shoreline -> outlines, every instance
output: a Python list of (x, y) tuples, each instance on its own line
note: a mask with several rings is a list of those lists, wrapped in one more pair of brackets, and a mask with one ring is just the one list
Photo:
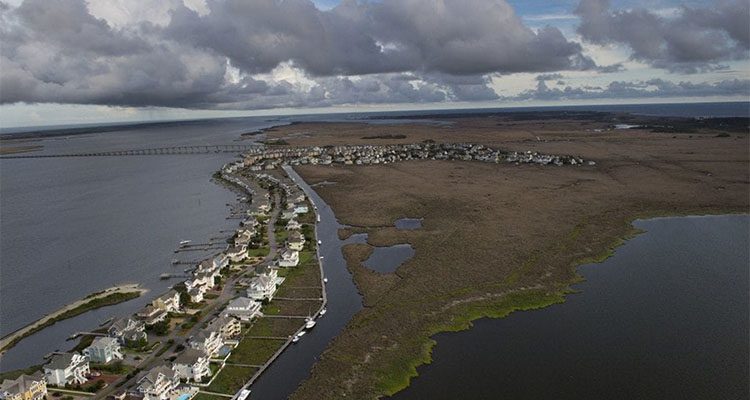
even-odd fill
[[(438, 325), (431, 328), (425, 340), (421, 340), (423, 347), (423, 352), (413, 359), (409, 364), (408, 370), (401, 375), (394, 376), (395, 380), (390, 382), (382, 387), (384, 393), (376, 398), (388, 398), (410, 387), (412, 379), (419, 377), (418, 368), (431, 364), (433, 351), (438, 342), (433, 337), (439, 334), (466, 331), (473, 327), (473, 322), (482, 319), (499, 319), (508, 317), (515, 312), (540, 310), (558, 304), (564, 304), (568, 295), (576, 292), (573, 286), (586, 280), (577, 270), (582, 266), (602, 263), (615, 255), (617, 249), (630, 240), (646, 232), (634, 226), (637, 221), (676, 218), (695, 218), (715, 216), (735, 216), (750, 215), (750, 210), (725, 210), (717, 209), (712, 211), (694, 212), (663, 212), (647, 213), (635, 216), (629, 222), (629, 229), (620, 236), (613, 240), (610, 245), (597, 255), (587, 257), (579, 260), (571, 267), (574, 277), (568, 284), (556, 290), (546, 291), (542, 288), (530, 288), (526, 290), (516, 290), (495, 294), (498, 302), (493, 305), (482, 304), (468, 305), (451, 324)], [(360, 295), (365, 299), (365, 293), (361, 290), (358, 278), (360, 265), (353, 266), (347, 261), (347, 268), (355, 278), (354, 282)], [(476, 299), (482, 303), (490, 299)], [(524, 294), (532, 297), (524, 298)]]
[[(59, 322), (85, 313), (89, 311), (125, 302), (139, 297), (149, 290), (141, 288), (139, 284), (125, 284), (111, 287), (88, 295), (81, 299), (68, 304), (55, 311), (44, 316), (12, 332), (0, 339), (0, 356), (13, 347), (23, 339)], [(92, 303), (96, 303), (100, 301), (98, 305), (90, 306)]]

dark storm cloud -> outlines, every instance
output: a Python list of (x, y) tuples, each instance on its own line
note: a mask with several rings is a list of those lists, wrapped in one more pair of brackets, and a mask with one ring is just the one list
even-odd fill
[(604, 87), (588, 86), (577, 88), (566, 86), (562, 88), (550, 88), (543, 79), (538, 81), (536, 89), (523, 92), (518, 96), (503, 98), (507, 100), (576, 100), (599, 99), (627, 99), (650, 98), (687, 97), (732, 96), (744, 96), (750, 93), (750, 80), (744, 79), (726, 80), (714, 83), (705, 82), (697, 83), (684, 81), (674, 82), (661, 79), (655, 79), (644, 81), (615, 81)]
[[(596, 68), (594, 62), (582, 54), (580, 45), (567, 40), (555, 27), (534, 31), (525, 26), (504, 0), (482, 1), (467, 7), (462, 0), (387, 0), (376, 2), (345, 1), (330, 11), (319, 11), (310, 0), (208, 1), (208, 14), (200, 14), (180, 4), (172, 10), (169, 22), (164, 26), (143, 22), (117, 27), (91, 15), (84, 0), (26, 0), (18, 7), (0, 6), (0, 68), (0, 103), (27, 102), (48, 102), (136, 106), (227, 107), (397, 102), (416, 102), (458, 100), (488, 100), (498, 97), (489, 86), (488, 73), (536, 72)], [(303, 90), (291, 83), (249, 78), (252, 74), (267, 73), (285, 62), (307, 72), (317, 85)], [(240, 79), (227, 80), (228, 64), (240, 71)]]
[(711, 8), (695, 8), (683, 6), (678, 14), (671, 18), (662, 17), (646, 9), (611, 11), (609, 0), (582, 0), (576, 10), (581, 19), (578, 31), (584, 39), (598, 44), (615, 43), (624, 43), (633, 50), (632, 58), (667, 70), (693, 73), (723, 68), (720, 63), (732, 60), (748, 58), (750, 46), (750, 3), (746, 0), (716, 1)]

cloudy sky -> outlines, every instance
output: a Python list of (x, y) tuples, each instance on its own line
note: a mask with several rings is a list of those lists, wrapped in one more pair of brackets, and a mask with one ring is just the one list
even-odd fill
[(7, 126), (333, 111), (608, 103), (749, 100), (750, 94), (750, 3), (746, 0), (680, 1), (668, 0), (143, 0), (0, 0), (0, 122)]

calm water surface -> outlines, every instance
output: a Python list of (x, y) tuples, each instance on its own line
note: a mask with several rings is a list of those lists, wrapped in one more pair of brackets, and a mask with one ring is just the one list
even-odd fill
[(748, 399), (749, 369), (748, 352), (748, 287), (750, 258), (748, 252), (750, 216), (717, 216), (710, 217), (667, 218), (637, 221), (636, 226), (647, 231), (618, 248), (614, 256), (600, 264), (582, 266), (579, 270), (587, 280), (575, 287), (580, 293), (568, 296), (566, 303), (535, 311), (515, 313), (504, 319), (481, 319), (468, 331), (437, 335), (432, 364), (418, 368), (419, 375), (406, 390), (395, 395), (393, 399), (681, 399)]
[(392, 273), (402, 264), (409, 259), (412, 258), (415, 252), (411, 245), (407, 244), (396, 244), (398, 245), (383, 247), (375, 247), (370, 257), (362, 264), (366, 267), (372, 270), (382, 273)]

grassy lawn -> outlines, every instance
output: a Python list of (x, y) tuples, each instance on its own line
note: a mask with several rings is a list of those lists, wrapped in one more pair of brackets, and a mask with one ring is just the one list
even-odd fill
[(282, 285), (277, 292), (275, 296), (279, 297), (290, 298), (319, 298), (322, 296), (321, 292), (321, 288), (314, 288), (310, 287), (300, 288), (296, 288), (290, 285)]
[(279, 311), (279, 315), (304, 316), (317, 312), (322, 302), (319, 300), (273, 300)]
[(217, 396), (199, 392), (190, 400), (227, 400), (227, 398), (221, 396)]
[(264, 257), (268, 255), (270, 250), (268, 247), (264, 246), (256, 249), (249, 249), (247, 250), (248, 256), (249, 258), (256, 257)]
[(258, 368), (231, 366), (225, 366), (219, 374), (206, 389), (205, 391), (228, 394), (234, 394), (254, 375)]
[(280, 308), (274, 303), (263, 306), (260, 311), (265, 315), (276, 315), (280, 314)]
[(289, 336), (293, 334), (303, 325), (303, 321), (299, 319), (273, 318), (259, 318), (247, 332), (247, 336), (271, 336), (280, 337)]
[(258, 339), (244, 338), (233, 351), (227, 362), (239, 364), (262, 365), (282, 346), (285, 341), (283, 340), (278, 340)]
[(280, 268), (278, 275), (285, 277), (285, 280), (281, 287), (289, 286), (293, 287), (304, 286), (321, 286), (320, 277), (320, 270), (316, 263), (315, 265), (302, 266), (286, 268)]
[(309, 266), (307, 265), (314, 266), (312, 265), (317, 266), (316, 254), (315, 251), (312, 251), (308, 250), (306, 251), (301, 251), (299, 254), (299, 266)]

